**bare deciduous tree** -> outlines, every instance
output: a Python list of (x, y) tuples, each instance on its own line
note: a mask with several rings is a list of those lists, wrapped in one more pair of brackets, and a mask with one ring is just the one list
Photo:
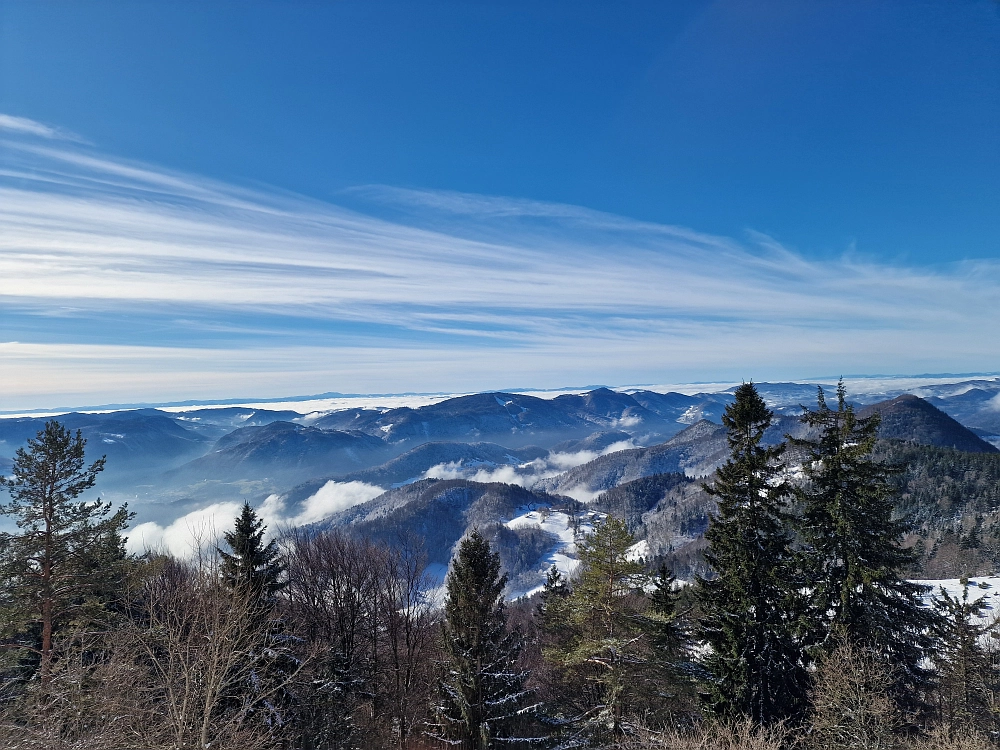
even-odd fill
[(119, 634), (120, 646), (132, 654), (138, 666), (145, 669), (146, 681), (138, 688), (145, 691), (147, 700), (158, 708), (158, 720), (150, 726), (150, 746), (181, 748), (229, 747), (252, 750), (276, 745), (275, 727), (258, 719), (271, 699), (284, 687), (290, 677), (267, 684), (260, 679), (261, 655), (269, 645), (267, 633), (253, 626), (259, 615), (254, 605), (225, 587), (213, 558), (203, 558), (191, 565), (165, 560), (161, 570), (147, 581), (130, 625)]
[[(422, 722), (426, 709), (434, 642), (434, 617), (426, 600), (428, 585), (425, 573), (426, 561), (418, 544), (405, 538), (393, 548), (333, 532), (310, 533), (295, 529), (282, 541), (287, 553), (288, 585), (281, 594), (285, 615), (292, 629), (303, 638), (303, 648), (314, 658), (299, 683), (304, 697), (302, 733), (323, 738), (329, 747), (353, 747), (356, 736), (363, 733), (365, 747), (394, 746), (403, 750), (414, 745), (413, 728)], [(331, 698), (336, 697), (338, 712), (330, 712)]]
[(902, 722), (897, 708), (889, 693), (894, 681), (890, 666), (875, 653), (849, 643), (843, 643), (821, 660), (814, 676), (814, 684), (811, 695), (813, 710), (811, 724), (812, 746), (824, 750), (838, 748), (856, 748), (860, 750), (888, 750), (896, 745), (896, 731)]

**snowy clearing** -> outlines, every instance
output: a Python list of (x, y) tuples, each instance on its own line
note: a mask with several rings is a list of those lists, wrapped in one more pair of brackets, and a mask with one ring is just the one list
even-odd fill
[[(515, 599), (530, 596), (544, 589), (544, 574), (554, 565), (561, 574), (568, 578), (576, 572), (580, 564), (577, 554), (576, 540), (570, 516), (563, 512), (540, 508), (521, 508), (521, 513), (505, 523), (507, 527), (513, 529), (531, 527), (538, 527), (550, 534), (557, 540), (547, 555), (542, 558), (539, 572), (542, 582), (530, 588), (510, 592), (509, 597)], [(581, 535), (593, 533), (594, 524), (604, 518), (605, 514), (594, 512), (587, 512), (579, 519), (578, 530)]]

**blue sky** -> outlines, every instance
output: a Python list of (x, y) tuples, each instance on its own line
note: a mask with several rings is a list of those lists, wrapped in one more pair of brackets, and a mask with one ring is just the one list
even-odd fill
[(228, 3), (0, 2), (0, 348), (0, 410), (105, 402), (290, 395), (299, 393), (467, 390), (754, 377), (759, 380), (857, 373), (996, 371), (1000, 226), (1000, 2), (965, 2), (347, 3)]

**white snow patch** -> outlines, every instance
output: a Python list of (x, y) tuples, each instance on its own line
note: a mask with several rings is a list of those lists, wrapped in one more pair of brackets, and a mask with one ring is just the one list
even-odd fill
[[(983, 617), (978, 620), (982, 624), (991, 622), (1000, 615), (1000, 576), (984, 576), (969, 578), (969, 598), (970, 602), (984, 601)], [(960, 579), (939, 579), (937, 580), (915, 580), (914, 583), (930, 586), (931, 590), (924, 596), (925, 605), (930, 606), (933, 597), (939, 596), (942, 588), (952, 597), (962, 601), (964, 586)]]
[(626, 559), (633, 561), (638, 561), (644, 559), (648, 559), (650, 556), (650, 547), (648, 541), (644, 540), (641, 540), (630, 547), (626, 554)]

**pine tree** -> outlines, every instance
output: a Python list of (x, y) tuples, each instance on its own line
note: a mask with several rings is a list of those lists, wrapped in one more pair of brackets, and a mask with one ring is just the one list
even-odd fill
[(675, 577), (665, 564), (661, 564), (656, 575), (651, 577), (648, 608), (644, 619), (650, 651), (650, 673), (655, 676), (655, 683), (652, 688), (659, 700), (650, 702), (652, 710), (665, 709), (666, 715), (694, 712), (694, 687), (692, 678), (696, 670), (692, 658), (690, 629), (686, 622), (686, 613), (679, 610), (681, 593)]
[(57, 421), (48, 421), (36, 437), (17, 450), (10, 475), (0, 480), (11, 496), (11, 502), (0, 506), (0, 513), (13, 516), (20, 531), (16, 533), (0, 532), (0, 579), (5, 581), (0, 607), (0, 634), (7, 648), (35, 653), (39, 661), (41, 683), (47, 685), (52, 669), (56, 636), (67, 627), (92, 623), (106, 613), (106, 604), (121, 592), (124, 582), (124, 540), (121, 535), (131, 516), (125, 505), (113, 512), (111, 502), (77, 502), (79, 495), (92, 488), (105, 463), (104, 457), (85, 466), (85, 443), (79, 430), (75, 436)]
[(565, 622), (564, 613), (562, 607), (570, 592), (565, 576), (558, 569), (554, 563), (546, 574), (546, 578), (536, 610), (536, 618), (541, 631), (551, 634), (555, 633)]
[(581, 566), (577, 579), (568, 594), (563, 592), (561, 580), (549, 578), (541, 624), (549, 644), (543, 649), (545, 657), (564, 671), (563, 678), (569, 685), (580, 685), (573, 708), (587, 718), (578, 728), (584, 734), (620, 736), (624, 729), (623, 720), (630, 710), (655, 710), (663, 707), (661, 697), (666, 659), (659, 661), (651, 641), (667, 623), (665, 618), (651, 611), (645, 588), (650, 581), (643, 564), (629, 557), (629, 549), (635, 542), (624, 521), (609, 517), (595, 525), (594, 532), (577, 544)]
[(760, 444), (773, 416), (751, 382), (737, 388), (734, 402), (726, 408), (723, 418), (732, 457), (718, 470), (714, 484), (704, 487), (718, 502), (718, 510), (705, 534), (709, 546), (705, 556), (717, 576), (713, 580), (700, 579), (698, 593), (703, 611), (699, 635), (711, 648), (703, 663), (711, 677), (708, 686), (708, 701), (711, 711), (726, 718), (748, 717), (761, 725), (797, 716), (803, 711), (807, 680), (800, 643), (796, 636), (797, 580), (785, 506), (789, 490), (783, 479), (783, 445), (767, 447)]
[(461, 542), (446, 581), (445, 621), (442, 630), (446, 673), (439, 683), (438, 705), (434, 706), (435, 721), (428, 728), (428, 735), (464, 750), (485, 750), (500, 744), (509, 745), (518, 743), (516, 732), (528, 693), (523, 686), (527, 675), (516, 668), (522, 646), (520, 633), (507, 631), (503, 594), (508, 578), (501, 571), (499, 556), (479, 531), (475, 530)]
[(675, 577), (665, 564), (661, 564), (656, 575), (652, 580), (652, 590), (649, 596), (650, 602), (649, 610), (651, 615), (650, 640), (652, 647), (660, 654), (663, 661), (672, 664), (674, 669), (681, 670), (680, 660), (685, 658), (689, 639), (689, 634), (681, 619), (678, 607), (680, 598)]
[(894, 516), (895, 489), (891, 480), (901, 469), (875, 460), (872, 455), (880, 419), (878, 414), (860, 419), (846, 400), (846, 390), (841, 380), (837, 388), (838, 408), (831, 410), (819, 388), (817, 410), (804, 413), (802, 421), (819, 432), (817, 439), (791, 441), (805, 453), (803, 468), (807, 481), (795, 491), (801, 508), (800, 533), (803, 545), (802, 564), (810, 590), (808, 614), (804, 621), (810, 647), (827, 653), (845, 641), (876, 653), (886, 660), (895, 678), (893, 696), (901, 708), (916, 708), (919, 693), (930, 675), (920, 664), (932, 647), (936, 618), (932, 610), (922, 607), (921, 596), (928, 588), (906, 581), (902, 574), (915, 563), (915, 552), (900, 545), (907, 524)]

